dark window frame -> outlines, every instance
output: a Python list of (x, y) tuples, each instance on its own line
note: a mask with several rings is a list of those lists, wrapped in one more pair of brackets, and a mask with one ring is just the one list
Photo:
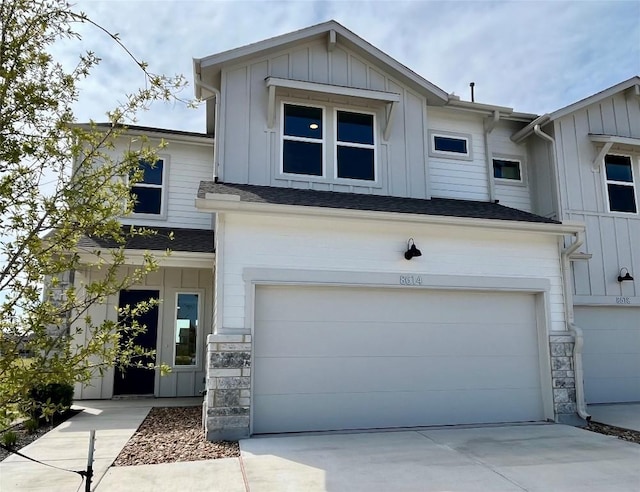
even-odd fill
[[(524, 183), (524, 171), (523, 162), (521, 159), (504, 157), (494, 156), (492, 159), (493, 176), (495, 180), (499, 180), (501, 182), (513, 184), (520, 184)], [(518, 170), (519, 178), (513, 178), (501, 176), (496, 176), (496, 163), (498, 162), (513, 163), (517, 164)]]

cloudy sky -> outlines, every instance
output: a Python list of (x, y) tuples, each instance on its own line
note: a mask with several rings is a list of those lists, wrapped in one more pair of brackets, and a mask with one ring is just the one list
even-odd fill
[[(137, 57), (149, 63), (152, 72), (170, 74), (183, 73), (191, 84), (185, 95), (192, 98), (192, 58), (206, 56), (333, 19), (446, 91), (469, 99), (469, 81), (476, 81), (476, 101), (513, 107), (517, 111), (542, 114), (560, 108), (640, 73), (640, 1), (517, 1), (507, 2), (471, 1), (324, 1), (302, 0), (287, 2), (265, 0), (252, 2), (207, 0), (195, 1), (78, 0), (76, 7), (104, 27), (117, 34)], [(81, 50), (94, 50), (102, 59), (101, 65), (82, 86), (82, 97), (77, 106), (77, 120), (104, 120), (104, 114), (128, 93), (144, 83), (142, 75), (106, 35), (89, 26), (81, 26), (82, 42), (59, 45), (54, 53), (64, 64), (72, 64)], [(178, 104), (157, 104), (139, 118), (138, 124), (204, 132), (203, 109), (189, 110)]]

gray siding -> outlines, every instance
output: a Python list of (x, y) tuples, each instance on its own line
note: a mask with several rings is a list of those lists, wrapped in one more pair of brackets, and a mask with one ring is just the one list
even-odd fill
[[(640, 304), (640, 285), (638, 281), (619, 283), (617, 279), (620, 268), (627, 267), (636, 279), (640, 278), (640, 214), (608, 213), (606, 185), (602, 163), (598, 163), (597, 172), (592, 171), (592, 163), (602, 146), (589, 141), (588, 133), (640, 138), (640, 100), (620, 93), (556, 120), (553, 127), (557, 144), (557, 154), (563, 215), (563, 219), (582, 221), (587, 226), (585, 251), (594, 255), (588, 262), (576, 262), (574, 266), (574, 278), (576, 303), (613, 304), (622, 302), (619, 297), (628, 298), (631, 304)], [(631, 155), (635, 182), (636, 198), (640, 198), (640, 149), (621, 145), (614, 145), (610, 152)]]
[[(220, 166), (218, 173), (221, 181), (251, 184), (416, 197), (429, 197), (427, 151), (425, 144), (427, 126), (425, 98), (387, 75), (376, 66), (339, 45), (330, 53), (324, 41), (316, 41), (293, 49), (224, 69), (222, 75), (219, 139)], [(283, 101), (314, 104), (325, 107), (325, 131), (327, 135), (325, 150), (327, 172), (324, 178), (313, 178), (305, 176), (283, 176), (280, 171), (280, 120)], [(333, 115), (335, 109), (357, 109), (375, 113), (377, 125), (377, 179), (375, 183), (341, 180), (333, 177)], [(382, 134), (385, 121), (385, 105), (374, 101), (324, 94), (278, 89), (276, 101), (276, 121), (272, 129), (267, 126), (268, 91), (264, 81), (269, 76), (399, 93), (401, 100), (397, 105), (389, 140), (385, 141)]]
[(499, 159), (503, 158), (512, 159), (520, 161), (521, 165), (522, 182), (511, 182), (507, 180), (494, 180), (495, 192), (495, 198), (499, 200), (500, 204), (510, 207), (532, 212), (530, 187), (529, 164), (526, 145), (514, 143), (510, 138), (512, 134), (519, 130), (523, 125), (520, 123), (501, 121), (489, 135), (492, 158)]

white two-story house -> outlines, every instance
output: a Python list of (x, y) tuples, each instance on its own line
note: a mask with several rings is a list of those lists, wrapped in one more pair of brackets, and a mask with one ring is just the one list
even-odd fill
[(446, 93), (334, 21), (194, 61), (196, 96), (207, 100), (207, 129), (216, 135), (212, 177), (200, 184), (195, 208), (215, 216), (215, 286), (214, 333), (208, 337), (206, 424), (209, 439), (233, 438), (262, 433), (528, 421), (560, 420), (574, 416), (583, 400), (580, 381), (575, 379), (574, 333), (568, 323), (570, 310), (566, 303), (569, 256), (578, 246), (584, 226), (545, 216), (536, 199), (545, 185), (535, 178), (536, 162), (526, 146), (510, 138), (537, 117), (514, 112), (511, 108), (466, 102)]
[[(170, 141), (158, 172), (154, 167), (134, 192), (145, 204), (122, 223), (153, 226), (162, 233), (151, 242), (130, 245), (131, 262), (145, 249), (175, 251), (144, 284), (108, 301), (114, 306), (137, 294), (158, 296), (164, 301), (147, 322), (157, 327), (146, 341), (173, 370), (168, 377), (153, 374), (144, 389), (134, 374), (130, 386), (118, 387), (121, 376), (111, 373), (78, 390), (84, 399), (118, 394), (193, 395), (205, 388), (205, 426), (209, 439), (231, 439), (262, 433), (535, 421), (576, 421), (587, 416), (585, 402), (640, 401), (640, 304), (633, 278), (640, 269), (638, 203), (639, 81), (638, 77), (544, 117), (516, 112), (511, 108), (464, 101), (440, 89), (334, 21), (193, 61), (196, 96), (206, 101), (206, 134), (151, 130), (151, 135)], [(113, 316), (109, 306), (98, 305), (94, 316)], [(170, 231), (183, 240), (169, 245), (161, 239)], [(94, 238), (86, 246), (110, 247)]]

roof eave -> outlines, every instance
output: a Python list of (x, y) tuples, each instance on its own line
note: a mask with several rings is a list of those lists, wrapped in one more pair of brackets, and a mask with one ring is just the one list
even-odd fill
[(204, 212), (232, 212), (254, 214), (267, 214), (307, 216), (337, 218), (350, 218), (360, 220), (379, 220), (399, 222), (448, 225), (523, 232), (556, 235), (575, 234), (586, 230), (583, 224), (568, 222), (558, 224), (534, 222), (448, 216), (349, 209), (251, 202), (242, 201), (240, 195), (207, 193), (204, 198), (197, 198), (195, 205), (198, 210)]

